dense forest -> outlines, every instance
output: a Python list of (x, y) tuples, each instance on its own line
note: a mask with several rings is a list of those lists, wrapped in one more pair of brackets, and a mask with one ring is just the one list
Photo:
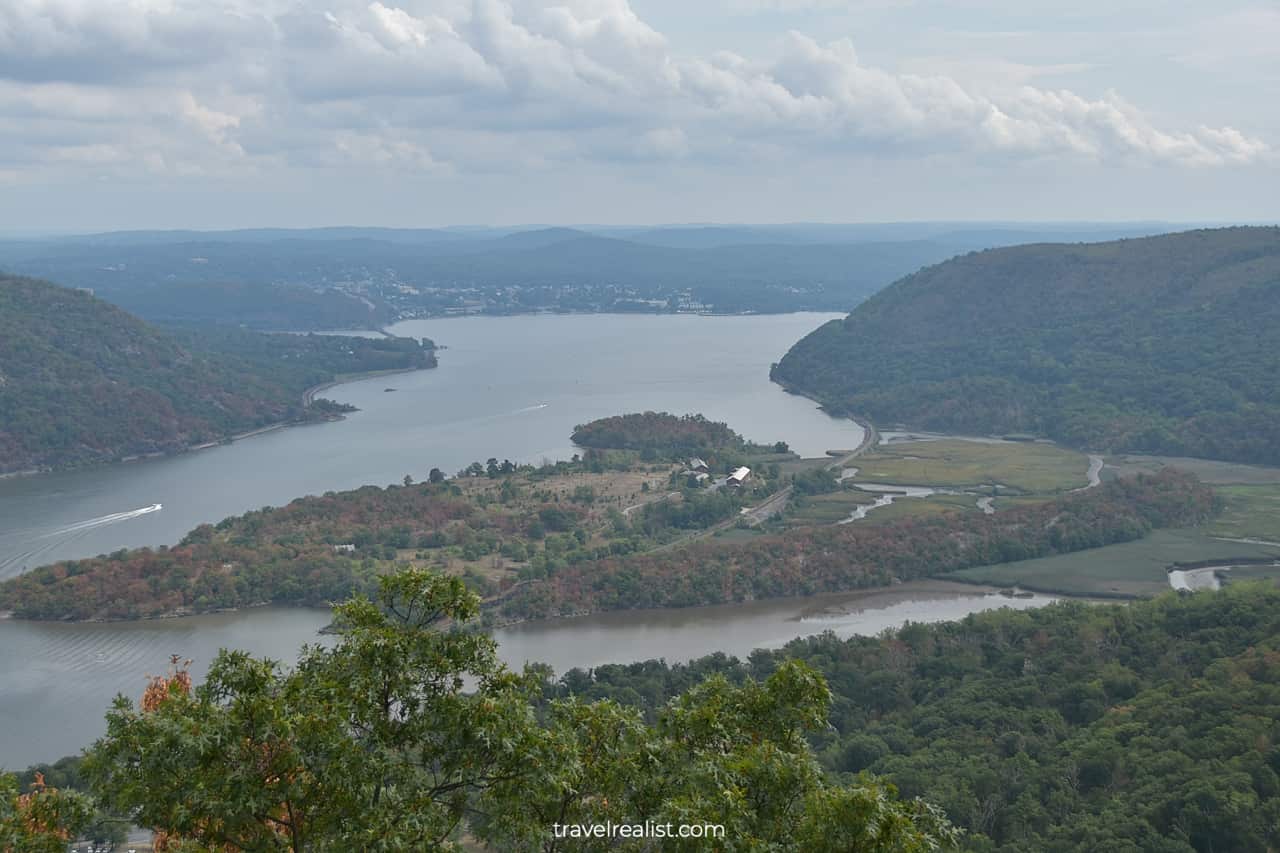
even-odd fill
[(272, 424), (332, 416), (334, 404), (304, 402), (304, 390), (341, 374), (434, 366), (433, 344), (411, 340), (258, 334), (235, 329), (162, 331), (85, 292), (59, 287), (43, 281), (0, 275), (0, 473), (104, 462), (144, 454), (173, 451)]
[(120, 696), (108, 713), (106, 733), (73, 768), (50, 768), (67, 783), (88, 783), (89, 792), (54, 788), (33, 771), (34, 786), (21, 796), (14, 777), (0, 773), (0, 849), (61, 852), (71, 837), (107, 835), (98, 828), (123, 820), (154, 829), (156, 850), (348, 851), (353, 850), (632, 850), (920, 853), (954, 848), (958, 834), (937, 808), (922, 800), (900, 798), (892, 787), (868, 775), (842, 782), (824, 774), (807, 740), (826, 726), (832, 694), (822, 676), (802, 662), (785, 663), (761, 681), (713, 677), (673, 699), (649, 718), (609, 700), (545, 699), (546, 671), (537, 666), (514, 674), (499, 664), (493, 640), (477, 632), (448, 630), (476, 617), (479, 603), (458, 580), (413, 570), (382, 578), (376, 598), (350, 601), (336, 611), (341, 631), (333, 645), (309, 645), (292, 667), (239, 652), (220, 651), (204, 683), (196, 686), (178, 656), (167, 674), (151, 678), (138, 704)]
[(1098, 244), (1030, 245), (968, 254), (906, 277), (857, 307), (845, 320), (828, 323), (799, 342), (774, 369), (773, 378), (819, 400), (833, 413), (862, 413), (879, 423), (972, 433), (1031, 432), (1080, 447), (1206, 457), (1256, 463), (1280, 464), (1280, 227), (1207, 230)]
[(964, 830), (961, 848), (986, 853), (1064, 853), (1077, 850), (1173, 853), (1276, 850), (1280, 843), (1280, 593), (1272, 584), (1236, 584), (1222, 590), (1108, 607), (1071, 601), (1026, 611), (998, 610), (939, 625), (910, 624), (885, 637), (840, 640), (830, 634), (795, 641), (780, 651), (757, 650), (746, 663), (719, 654), (684, 666), (655, 661), (569, 672), (550, 693), (592, 701), (607, 698), (650, 712), (711, 675), (737, 683), (767, 677), (786, 662), (806, 662), (825, 676), (834, 694), (829, 729), (812, 737), (823, 764), (838, 780), (868, 771), (896, 785), (901, 793), (934, 801)]
[(991, 515), (958, 513), (903, 518), (875, 526), (850, 525), (801, 528), (739, 544), (697, 543), (678, 550), (603, 559), (590, 564), (570, 565), (541, 581), (516, 588), (495, 605), (493, 617), (505, 620), (540, 618), (587, 611), (701, 605), (848, 590), (939, 574), (965, 567), (1031, 558), (1137, 539), (1157, 527), (1192, 525), (1207, 518), (1215, 506), (1211, 490), (1192, 478), (1172, 470), (1115, 481), (1091, 490)]
[[(417, 847), (452, 848), (464, 831), (493, 850), (561, 850), (547, 832), (553, 824), (606, 821), (724, 824), (726, 849), (922, 851), (957, 848), (978, 853), (1064, 853), (1080, 850), (1267, 853), (1280, 841), (1280, 588), (1261, 581), (1117, 606), (1067, 601), (1037, 609), (988, 611), (949, 623), (911, 624), (877, 637), (815, 636), (738, 660), (719, 653), (687, 664), (610, 664), (553, 676), (544, 666), (507, 674), (497, 666), (491, 639), (472, 632), (440, 632), (442, 621), (474, 619), (479, 605), (457, 580), (410, 571), (382, 579), (376, 601), (356, 600), (339, 608), (337, 645), (310, 647), (295, 668), (222, 651), (203, 685), (193, 685), (179, 659), (167, 675), (152, 678), (139, 704), (121, 697), (109, 713), (107, 732), (85, 755), (30, 769), (19, 780), (0, 774), (0, 841), (17, 850), (62, 850), (65, 835), (112, 838), (124, 820), (155, 828), (165, 841), (265, 850), (356, 849), (371, 835)], [(643, 840), (571, 840), (572, 849), (647, 849)], [(704, 849), (707, 844), (666, 840), (661, 849)], [(464, 672), (479, 686), (463, 692)], [(388, 720), (387, 706), (406, 709)]]
[[(750, 450), (764, 450), (748, 443), (725, 423), (709, 420), (701, 414), (674, 415), (670, 413), (649, 411), (602, 418), (574, 428), (571, 438), (574, 444), (584, 447), (603, 449), (623, 449), (646, 451), (659, 457), (678, 459), (692, 455), (725, 452), (741, 453)], [(768, 449), (779, 452), (788, 452), (784, 442)]]

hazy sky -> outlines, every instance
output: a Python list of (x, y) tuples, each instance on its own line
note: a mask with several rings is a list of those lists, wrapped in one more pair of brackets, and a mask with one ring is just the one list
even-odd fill
[(351, 224), (753, 222), (975, 219), (1280, 220), (1280, 3), (1273, 1), (1083, 0), (1055, 3), (1015, 0), (441, 0), (0, 0), (0, 230)]

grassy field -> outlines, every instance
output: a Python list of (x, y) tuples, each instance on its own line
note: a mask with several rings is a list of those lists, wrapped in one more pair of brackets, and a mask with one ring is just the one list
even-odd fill
[(1176, 457), (1126, 455), (1107, 459), (1107, 466), (1102, 476), (1122, 476), (1145, 471), (1156, 471), (1165, 467), (1173, 467), (1196, 475), (1203, 481), (1213, 486), (1224, 504), (1224, 511), (1205, 530), (1209, 536), (1257, 539), (1280, 542), (1280, 468)]
[(1089, 460), (1084, 454), (1049, 444), (1024, 442), (986, 443), (958, 440), (937, 440), (896, 443), (863, 455), (854, 461), (860, 470), (857, 477), (860, 481), (952, 487), (978, 487), (1000, 484), (1028, 493), (1046, 493), (1063, 491), (1086, 485)]
[(831, 457), (813, 457), (809, 458), (797, 458), (779, 463), (779, 471), (785, 476), (831, 465), (835, 460)]
[(893, 503), (871, 511), (861, 523), (880, 524), (906, 516), (938, 515), (947, 512), (979, 512), (976, 502), (978, 497), (971, 495), (933, 495), (928, 497), (920, 498), (909, 497), (896, 499)]
[(1247, 538), (1280, 541), (1280, 485), (1227, 485), (1214, 488), (1225, 504), (1224, 512), (1207, 528), (1211, 535), (1230, 538)]
[(1107, 466), (1103, 473), (1112, 476), (1143, 472), (1153, 472), (1165, 467), (1173, 467), (1197, 475), (1203, 482), (1213, 485), (1280, 485), (1280, 468), (1180, 457), (1125, 455), (1106, 458)]
[(786, 524), (791, 527), (833, 524), (847, 518), (857, 507), (874, 502), (876, 496), (866, 492), (855, 490), (844, 490), (831, 493), (816, 495), (807, 497), (792, 506), (786, 516)]
[[(1084, 596), (1108, 596), (1141, 597), (1159, 594), (1169, 589), (1166, 570), (1171, 563), (1238, 558), (1280, 557), (1280, 548), (1216, 540), (1197, 530), (1160, 530), (1141, 540), (1057, 556), (972, 568), (948, 574), (943, 578), (1001, 586), (1017, 586), (1042, 591)], [(1247, 574), (1276, 576), (1277, 570), (1251, 569)]]

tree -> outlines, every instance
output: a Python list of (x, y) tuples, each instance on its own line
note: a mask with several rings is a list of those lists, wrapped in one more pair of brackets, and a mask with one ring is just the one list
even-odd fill
[[(831, 784), (822, 774), (804, 736), (826, 725), (830, 696), (825, 680), (805, 663), (786, 663), (764, 682), (749, 681), (739, 687), (716, 675), (668, 704), (655, 725), (647, 725), (638, 711), (609, 702), (556, 701), (550, 710), (550, 752), (536, 762), (549, 770), (537, 786), (499, 784), (479, 798), (486, 820), (479, 823), (480, 834), (502, 849), (583, 850), (651, 849), (651, 840), (619, 845), (618, 839), (586, 839), (568, 834), (572, 826), (609, 823), (665, 827), (663, 832), (678, 832), (678, 826), (723, 828), (713, 846), (726, 850), (861, 851), (923, 852), (953, 845), (958, 836), (937, 810), (920, 802), (901, 802), (892, 787), (865, 778), (848, 787)], [(660, 841), (660, 850), (707, 850), (707, 838), (681, 838), (668, 834)], [(549, 829), (558, 825), (564, 835), (558, 840)]]
[(16, 780), (11, 774), (0, 774), (0, 850), (27, 853), (61, 853), (67, 849), (67, 843), (88, 826), (96, 813), (89, 798), (77, 792), (60, 790), (46, 785), (42, 775), (37, 773), (29, 793), (21, 794)]
[(434, 467), (430, 471), (428, 477), (429, 482), (433, 484), (444, 482), (445, 476), (441, 469)]
[[(499, 665), (491, 637), (457, 627), (478, 614), (478, 599), (456, 578), (411, 569), (382, 579), (378, 602), (359, 598), (336, 609), (340, 638), (334, 647), (307, 647), (293, 670), (237, 652), (221, 652), (203, 685), (193, 690), (184, 666), (150, 683), (141, 710), (119, 697), (108, 717), (108, 734), (90, 749), (83, 769), (105, 803), (160, 832), (165, 844), (264, 851), (453, 849), (463, 827), (498, 850), (563, 850), (552, 824), (599, 822), (724, 826), (723, 849), (922, 851), (953, 845), (955, 833), (936, 810), (917, 801), (901, 802), (891, 787), (865, 778), (844, 788), (824, 778), (804, 736), (825, 725), (830, 697), (824, 678), (803, 663), (783, 664), (767, 681), (736, 686), (716, 677), (673, 701), (655, 725), (612, 702), (542, 701), (546, 671), (532, 668), (517, 676)], [(574, 843), (574, 849), (650, 849), (651, 841), (610, 839), (607, 844)], [(702, 842), (676, 839), (662, 849), (700, 849)]]
[[(238, 652), (222, 652), (214, 662), (205, 683), (192, 692), (173, 680), (150, 709), (137, 710), (122, 696), (108, 714), (108, 734), (91, 748), (84, 769), (103, 801), (148, 827), (207, 846), (260, 850), (420, 849), (443, 846), (458, 828), (471, 795), (498, 780), (524, 775), (530, 738), (536, 737), (530, 682), (501, 668), (491, 639), (480, 634), (435, 630), (443, 620), (465, 621), (478, 613), (478, 601), (459, 580), (413, 570), (383, 579), (379, 603), (360, 598), (336, 608), (342, 638), (333, 648), (307, 647), (293, 670)], [(473, 693), (462, 689), (473, 678)]]

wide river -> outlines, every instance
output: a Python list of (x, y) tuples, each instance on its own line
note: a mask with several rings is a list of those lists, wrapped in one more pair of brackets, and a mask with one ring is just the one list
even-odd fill
[[(173, 543), (196, 524), (310, 493), (423, 477), (433, 465), (450, 472), (491, 456), (529, 462), (568, 457), (575, 451), (567, 439), (574, 425), (611, 414), (648, 409), (704, 413), (759, 441), (784, 440), (805, 456), (858, 445), (863, 430), (851, 421), (829, 418), (805, 398), (789, 395), (768, 381), (768, 369), (798, 338), (835, 315), (796, 314), (749, 317), (590, 315), (444, 319), (402, 322), (392, 329), (395, 334), (430, 337), (443, 346), (439, 368), (344, 384), (326, 394), (361, 409), (341, 422), (280, 430), (200, 452), (81, 471), (0, 481), (0, 577), (38, 564), (134, 546)], [(169, 653), (190, 657), (199, 676), (219, 647), (235, 647), (286, 661), (328, 621), (325, 612), (263, 609), (159, 622), (85, 625), (0, 621), (0, 766), (15, 768), (71, 753), (102, 733), (102, 714), (117, 691), (137, 698), (147, 673), (163, 672)], [(1010, 600), (968, 589), (908, 585), (873, 594), (677, 611), (611, 614), (518, 626), (498, 632), (501, 654), (512, 665), (538, 659), (557, 669), (660, 657), (680, 661), (721, 649), (738, 655), (830, 628), (842, 634), (874, 633), (907, 620), (934, 621), (1006, 604), (1022, 607), (1043, 604), (1044, 598)], [(159, 512), (134, 512), (161, 503)]]

